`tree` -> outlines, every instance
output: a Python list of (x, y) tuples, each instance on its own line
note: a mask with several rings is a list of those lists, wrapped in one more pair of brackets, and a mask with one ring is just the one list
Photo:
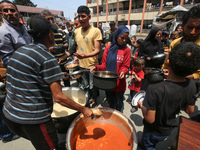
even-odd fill
[(38, 5), (35, 5), (35, 4), (30, 1), (32, 0), (13, 0), (13, 2), (15, 5), (19, 5), (28, 6), (35, 7)]

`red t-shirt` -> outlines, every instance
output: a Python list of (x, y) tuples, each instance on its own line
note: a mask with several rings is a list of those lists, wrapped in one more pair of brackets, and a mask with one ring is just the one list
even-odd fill
[[(117, 56), (117, 72), (115, 73), (119, 74), (123, 71), (126, 75), (130, 66), (130, 59), (131, 53), (130, 49), (126, 46), (126, 47), (122, 49), (118, 49)], [(102, 60), (102, 64), (100, 65), (96, 65), (97, 69), (97, 70), (101, 70), (102, 71), (106, 70), (106, 64), (107, 56), (110, 46), (107, 46), (104, 51), (103, 57)], [(121, 91), (125, 91), (126, 89), (126, 77), (122, 78), (124, 79), (118, 79), (117, 82), (117, 86), (113, 91), (117, 92)]]
[[(138, 81), (132, 83), (132, 85), (130, 86), (127, 87), (131, 90), (135, 90), (133, 91), (139, 92), (142, 84), (142, 80), (140, 82), (136, 82)], [(131, 74), (133, 70), (134, 72), (135, 70), (136, 74), (139, 78), (144, 79), (144, 74), (143, 70), (136, 72), (135, 69), (135, 67), (134, 67), (131, 72)]]

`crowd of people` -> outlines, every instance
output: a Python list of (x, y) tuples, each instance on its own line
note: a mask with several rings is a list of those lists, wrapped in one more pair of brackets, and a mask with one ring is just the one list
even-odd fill
[[(55, 24), (53, 14), (47, 10), (43, 10), (40, 15), (31, 16), (27, 22), (26, 27), (20, 23), (19, 11), (14, 3), (7, 1), (0, 1), (0, 7), (1, 15), (4, 22), (0, 28), (0, 55), (3, 66), (7, 69), (6, 80), (6, 90), (7, 92), (4, 104), (1, 101), (0, 122), (0, 137), (3, 142), (7, 142), (20, 137), (30, 140), (36, 150), (40, 150), (59, 149), (58, 140), (55, 126), (51, 116), (53, 108), (53, 100), (62, 105), (83, 113), (87, 117), (92, 115), (91, 109), (80, 105), (69, 98), (62, 93), (62, 86), (70, 87), (70, 79), (64, 65), (70, 61), (78, 61), (80, 68), (85, 70), (83, 76), (77, 80), (78, 86), (89, 94), (89, 102), (93, 107), (98, 106), (97, 99), (99, 93), (99, 89), (93, 85), (93, 73), (96, 71), (110, 71), (118, 74), (117, 85), (115, 89), (105, 91), (109, 107), (117, 110), (123, 113), (124, 105), (123, 107), (124, 92), (129, 88), (131, 101), (137, 92), (144, 90), (146, 94), (143, 102), (138, 102), (138, 106), (133, 106), (131, 110), (132, 114), (141, 108), (144, 119), (144, 125), (143, 134), (140, 145), (143, 149), (154, 150), (157, 143), (167, 138), (175, 127), (179, 126), (178, 118), (175, 116), (182, 110), (189, 114), (193, 113), (196, 99), (198, 97), (200, 73), (200, 43), (199, 39), (200, 31), (200, 6), (194, 6), (183, 16), (182, 23), (176, 27), (175, 31), (170, 30), (171, 23), (167, 24), (166, 28), (162, 29), (157, 27), (153, 27), (148, 35), (145, 39), (139, 39), (135, 36), (129, 37), (129, 30), (124, 24), (116, 27), (115, 22), (110, 22), (110, 30), (105, 33), (102, 28), (102, 23), (99, 23), (98, 28), (90, 25), (89, 21), (91, 18), (89, 7), (85, 6), (80, 6), (77, 10), (77, 15), (74, 19), (74, 26), (70, 25), (67, 21), (66, 25), (61, 22)], [(149, 73), (154, 69), (163, 70), (163, 80), (155, 81), (154, 83), (150, 82)], [(156, 64), (153, 58), (159, 54), (164, 54), (166, 59)], [(131, 78), (127, 85), (126, 75)]]

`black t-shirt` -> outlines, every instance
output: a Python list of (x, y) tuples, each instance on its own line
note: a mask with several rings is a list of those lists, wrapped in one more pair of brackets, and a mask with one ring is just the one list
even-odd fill
[(179, 118), (175, 115), (179, 114), (180, 110), (184, 110), (184, 108), (188, 105), (195, 105), (195, 100), (194, 95), (196, 91), (196, 87), (194, 81), (187, 78), (185, 82), (173, 82), (168, 80), (155, 84), (149, 85), (148, 89), (147, 89), (145, 98), (143, 102), (143, 106), (144, 106), (150, 110), (156, 110), (155, 122), (151, 124), (147, 123), (144, 119), (144, 124), (150, 132), (152, 132), (158, 135), (168, 136), (171, 132), (173, 128), (178, 126), (179, 124)]

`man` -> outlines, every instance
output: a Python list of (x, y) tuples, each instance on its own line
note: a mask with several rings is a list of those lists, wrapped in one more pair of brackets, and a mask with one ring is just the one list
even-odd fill
[[(174, 48), (177, 44), (185, 42), (193, 42), (198, 45), (200, 45), (200, 12), (200, 5), (192, 7), (188, 12), (187, 11), (183, 17), (182, 23), (183, 31), (183, 37), (177, 39), (172, 42), (170, 46), (169, 53), (173, 47)], [(200, 79), (200, 68), (197, 72), (191, 75), (187, 76), (187, 77), (195, 79)], [(164, 69), (167, 69), (166, 62), (166, 60), (163, 66)]]
[(0, 4), (2, 10), (2, 14), (5, 22), (0, 28), (0, 56), (2, 60), (3, 64), (4, 67), (6, 68), (10, 58), (17, 48), (21, 47), (22, 46), (31, 42), (31, 38), (29, 34), (27, 32), (25, 27), (19, 21), (19, 13), (17, 7), (12, 3), (8, 1), (1, 1)]
[(78, 19), (78, 17), (77, 15), (74, 19), (74, 28), (76, 29), (80, 27), (81, 27), (80, 23)]
[[(31, 37), (27, 32), (24, 26), (19, 21), (19, 12), (16, 6), (12, 2), (6, 1), (1, 1), (0, 3), (1, 15), (4, 19), (4, 22), (0, 28), (0, 55), (3, 65), (3, 67), (7, 68), (7, 65), (10, 60), (11, 57), (16, 50), (18, 48), (22, 46), (31, 42)], [(18, 138), (18, 136), (14, 135), (8, 128), (4, 122), (2, 116), (2, 107), (3, 103), (1, 103), (0, 106), (0, 122), (1, 126), (0, 133), (0, 138), (4, 143), (12, 140)]]
[(167, 26), (162, 30), (164, 31), (168, 31), (170, 34), (170, 29), (172, 24), (173, 23), (169, 22), (165, 25)]
[(111, 45), (113, 38), (114, 33), (116, 29), (115, 22), (110, 22), (110, 29), (107, 33), (106, 31), (106, 36), (105, 40), (106, 38), (105, 43), (105, 47), (109, 45)]
[[(84, 73), (83, 78), (83, 79), (85, 83), (87, 89), (88, 87), (89, 94), (91, 98), (91, 103), (95, 104), (98, 93), (98, 89), (96, 89), (93, 85), (93, 75), (89, 71), (92, 67), (98, 64), (98, 54), (100, 50), (100, 46), (102, 38), (102, 37), (101, 33), (99, 29), (94, 27), (89, 24), (89, 20), (91, 19), (90, 11), (88, 7), (86, 6), (80, 6), (77, 11), (78, 15), (78, 18), (81, 25), (81, 27), (75, 30), (74, 35), (75, 33), (75, 42), (73, 47), (68, 51), (64, 57), (62, 57), (60, 61), (73, 54), (79, 58), (79, 64), (81, 68), (88, 70)], [(76, 53), (76, 49), (77, 47), (78, 51)]]
[(66, 29), (64, 23), (62, 22), (58, 22), (58, 26), (64, 31)]
[[(192, 7), (188, 12), (187, 11), (183, 17), (182, 21), (183, 33), (183, 37), (176, 39), (171, 43), (169, 51), (170, 52), (172, 48), (174, 48), (177, 44), (185, 42), (193, 42), (198, 45), (200, 45), (200, 10), (200, 5)], [(200, 69), (197, 69), (199, 70), (191, 75), (188, 75), (187, 78), (190, 78), (195, 79), (197, 86), (197, 92), (200, 92), (200, 87), (199, 83), (200, 75)], [(167, 62), (166, 59), (164, 65), (163, 63), (163, 67), (165, 75), (166, 76), (168, 76)], [(198, 93), (196, 96), (198, 97)]]
[(170, 44), (169, 39), (169, 31), (165, 30), (162, 31), (161, 40), (163, 44), (164, 52), (164, 53), (168, 54)]
[(54, 101), (64, 106), (77, 110), (81, 112), (86, 116), (91, 116), (92, 112), (90, 109), (80, 105), (70, 99), (62, 93), (62, 88), (60, 84), (60, 80), (64, 78), (64, 76), (54, 56), (50, 53), (48, 49), (54, 44), (54, 34), (49, 21), (42, 16), (33, 16), (27, 21), (29, 33), (33, 36), (34, 43), (29, 44), (22, 47), (17, 50), (13, 55), (8, 66), (7, 73), (7, 94), (5, 102), (3, 111), (5, 118), (7, 124), (11, 131), (20, 136), (30, 141), (37, 150), (42, 150), (57, 149), (58, 145), (58, 140), (56, 131), (55, 126), (52, 120), (51, 115), (53, 108), (53, 97)]
[(104, 32), (102, 28), (102, 22), (99, 22), (98, 28), (100, 29), (102, 36), (103, 38)]
[(70, 23), (68, 22), (66, 22), (66, 29), (64, 31), (67, 35), (69, 33), (67, 29), (68, 26), (70, 26)]
[[(59, 59), (61, 57), (64, 55), (65, 55), (65, 50), (67, 50), (68, 46), (68, 42), (66, 37), (61, 28), (56, 29), (58, 30), (54, 30), (54, 33), (55, 45), (50, 47), (49, 49), (55, 57)], [(50, 11), (46, 10), (43, 10), (41, 13), (41, 15), (45, 17), (47, 19), (52, 23), (54, 23), (54, 19), (53, 16)], [(61, 70), (64, 72), (66, 72), (65, 66), (63, 66), (67, 63), (67, 59), (63, 59), (62, 63), (61, 61), (60, 64)], [(63, 82), (64, 80), (64, 85), (66, 86), (70, 86), (70, 82), (69, 79), (64, 79)]]

